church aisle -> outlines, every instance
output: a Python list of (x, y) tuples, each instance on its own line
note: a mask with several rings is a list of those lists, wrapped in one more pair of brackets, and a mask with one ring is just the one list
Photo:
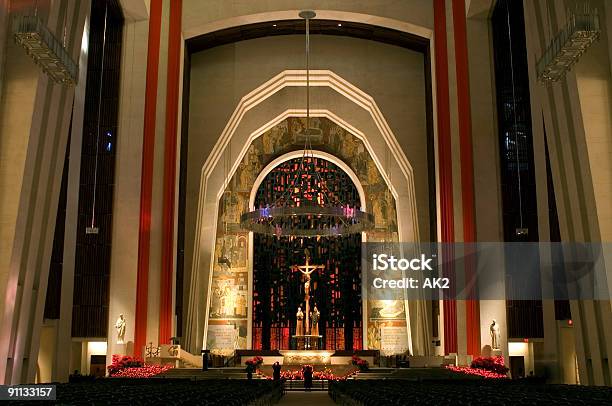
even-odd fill
[(298, 406), (315, 405), (320, 406), (335, 405), (334, 401), (330, 398), (328, 392), (324, 391), (314, 391), (312, 392), (286, 392), (282, 399), (278, 404), (279, 405), (287, 406), (288, 405)]

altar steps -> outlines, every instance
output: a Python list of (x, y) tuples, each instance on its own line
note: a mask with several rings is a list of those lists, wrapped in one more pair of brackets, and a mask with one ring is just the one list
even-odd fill
[(364, 372), (359, 372), (348, 379), (365, 380), (395, 379), (404, 380), (419, 381), (444, 380), (461, 379), (465, 380), (466, 376), (462, 374), (458, 374), (445, 368), (439, 367), (430, 367), (428, 368), (408, 368), (394, 369), (374, 368)]
[(390, 368), (371, 368), (366, 371), (361, 371), (357, 372), (349, 377), (348, 379), (364, 380), (365, 379), (389, 379), (396, 369)]
[[(183, 379), (199, 380), (210, 379), (247, 379), (247, 374), (244, 368), (211, 368), (206, 371), (203, 371), (198, 368), (174, 368), (156, 376), (156, 378)], [(253, 379), (262, 379), (262, 377), (258, 374), (253, 374)]]

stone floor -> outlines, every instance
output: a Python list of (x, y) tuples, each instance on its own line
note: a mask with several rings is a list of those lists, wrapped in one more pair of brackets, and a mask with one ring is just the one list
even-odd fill
[(314, 405), (319, 406), (336, 405), (333, 401), (329, 396), (328, 392), (324, 391), (302, 392), (295, 391), (297, 392), (286, 392), (281, 400), (277, 405), (286, 405), (303, 406)]

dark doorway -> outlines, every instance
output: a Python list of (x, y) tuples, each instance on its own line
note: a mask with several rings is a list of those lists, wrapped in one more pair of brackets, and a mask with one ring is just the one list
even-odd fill
[(510, 370), (512, 379), (519, 379), (525, 377), (525, 362), (523, 356), (510, 356)]
[(90, 375), (97, 377), (104, 377), (106, 374), (106, 355), (91, 355), (90, 360)]

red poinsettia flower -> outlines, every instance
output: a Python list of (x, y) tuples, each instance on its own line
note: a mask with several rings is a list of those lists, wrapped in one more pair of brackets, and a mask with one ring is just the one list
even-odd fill
[(503, 356), (498, 356), (494, 357), (479, 357), (473, 360), (473, 361), (469, 367), (465, 366), (447, 366), (447, 368), (453, 371), (471, 375), (480, 376), (489, 379), (502, 379), (507, 378), (507, 373), (509, 370), (505, 365)]
[[(355, 373), (356, 370), (349, 370), (345, 375), (339, 376), (334, 375), (331, 369), (326, 367), (321, 371), (315, 371), (313, 365), (305, 365), (299, 370), (281, 370), (281, 379), (288, 380), (304, 380), (304, 371), (307, 369), (311, 369), (313, 372), (312, 378), (315, 380), (346, 380), (350, 376)], [(265, 379), (272, 379), (272, 377), (267, 376), (263, 375)]]
[(112, 364), (107, 367), (110, 377), (150, 377), (166, 371), (173, 367), (169, 365), (159, 366), (161, 365), (145, 365), (143, 361), (139, 358), (123, 355), (114, 354), (112, 357)]

